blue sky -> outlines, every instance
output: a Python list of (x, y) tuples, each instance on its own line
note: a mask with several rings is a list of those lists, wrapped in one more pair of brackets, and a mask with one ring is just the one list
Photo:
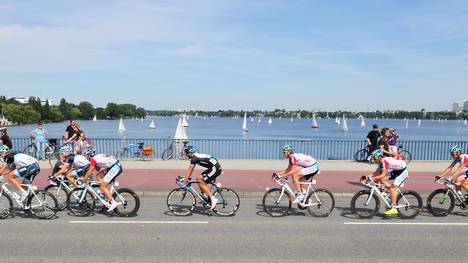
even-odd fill
[(448, 110), (453, 102), (468, 99), (468, 1), (314, 1), (300, 0), (280, 1), (204, 0), (190, 1), (167, 0), (163, 1), (130, 0), (72, 1), (16, 1), (0, 0), (0, 93), (12, 96), (37, 95), (57, 99), (64, 97), (73, 102), (87, 100), (99, 107), (110, 101), (119, 103), (128, 102), (150, 109), (272, 109), (277, 108), (317, 110), (379, 110), (392, 109), (417, 110), (424, 108), (431, 110)]

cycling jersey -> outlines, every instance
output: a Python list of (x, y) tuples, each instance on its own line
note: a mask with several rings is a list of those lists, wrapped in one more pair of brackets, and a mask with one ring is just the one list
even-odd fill
[(98, 154), (91, 158), (90, 162), (90, 166), (92, 167), (96, 167), (100, 169), (108, 169), (115, 165), (118, 161), (114, 156), (106, 154)]
[(468, 154), (461, 154), (459, 158), (453, 162), (456, 163), (454, 164), (459, 163), (465, 166), (466, 167), (468, 167)]
[(219, 164), (217, 160), (209, 155), (205, 154), (195, 153), (193, 157), (190, 160), (190, 164), (194, 166), (198, 165), (203, 167), (206, 168), (211, 168)]
[(382, 158), (380, 163), (379, 168), (383, 170), (388, 170), (389, 172), (396, 171), (400, 171), (406, 169), (406, 164), (404, 161), (398, 160), (392, 157), (386, 157)]
[(16, 169), (21, 169), (19, 168), (27, 167), (36, 163), (38, 163), (38, 160), (26, 154), (18, 153), (16, 154), (14, 154), (14, 162), (12, 163)]
[(73, 165), (76, 169), (88, 166), (90, 166), (90, 162), (85, 156), (81, 155), (74, 155), (73, 161)]
[(317, 162), (317, 160), (310, 156), (303, 154), (297, 153), (293, 153), (295, 154), (290, 155), (289, 159), (289, 163), (292, 165), (294, 165), (306, 168), (306, 167), (310, 167), (316, 164)]

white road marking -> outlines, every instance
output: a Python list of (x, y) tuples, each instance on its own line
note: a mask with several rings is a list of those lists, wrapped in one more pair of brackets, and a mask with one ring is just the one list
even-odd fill
[(208, 222), (206, 221), (69, 221), (70, 224), (208, 224)]
[(344, 225), (399, 225), (418, 226), (468, 226), (468, 223), (413, 223), (409, 222), (405, 223), (406, 222), (373, 222), (344, 222)]

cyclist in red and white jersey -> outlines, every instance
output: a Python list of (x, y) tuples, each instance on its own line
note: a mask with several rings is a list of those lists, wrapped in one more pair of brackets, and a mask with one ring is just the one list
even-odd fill
[(111, 203), (105, 204), (108, 208), (108, 212), (113, 211), (120, 203), (114, 200), (111, 193), (109, 189), (109, 184), (113, 182), (122, 172), (122, 167), (120, 163), (114, 156), (107, 154), (100, 154), (96, 155), (94, 148), (88, 148), (85, 153), (88, 158), (90, 165), (83, 180), (86, 182), (90, 176), (94, 175), (94, 171), (96, 171), (96, 178), (100, 184), (100, 188), (110, 202)]
[[(391, 201), (392, 207), (384, 213), (387, 215), (396, 215), (400, 212), (396, 209), (397, 201), (397, 190), (409, 176), (409, 173), (405, 162), (397, 159), (393, 157), (384, 157), (384, 153), (379, 149), (372, 152), (372, 156), (379, 164), (379, 166), (373, 174), (368, 177), (376, 182), (380, 182), (384, 187), (390, 187)], [(394, 180), (392, 185), (389, 184), (389, 180)]]
[(306, 181), (309, 180), (319, 172), (318, 164), (317, 160), (312, 157), (308, 155), (297, 153), (294, 152), (294, 147), (287, 145), (283, 147), (283, 154), (285, 158), (289, 159), (289, 163), (287, 169), (276, 174), (281, 177), (285, 177), (292, 176), (294, 185), (298, 192), (296, 197), (293, 203), (296, 204), (302, 201), (305, 197), (305, 191), (307, 190), (302, 188), (300, 182), (302, 180)]
[(451, 177), (455, 183), (457, 190), (460, 191), (462, 186), (468, 192), (468, 174), (462, 175), (463, 171), (468, 168), (468, 154), (465, 154), (459, 146), (454, 146), (450, 148), (450, 153), (454, 160), (447, 168), (443, 171), (441, 176), (445, 177), (448, 176), (456, 165), (458, 162), (459, 166), (452, 174)]

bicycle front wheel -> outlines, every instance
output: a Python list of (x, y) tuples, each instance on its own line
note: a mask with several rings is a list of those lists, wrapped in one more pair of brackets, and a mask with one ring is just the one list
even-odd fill
[(408, 164), (411, 162), (412, 158), (412, 157), (411, 153), (405, 150), (402, 150), (399, 154), (399, 155), (401, 159), (402, 160)]
[(139, 197), (135, 192), (130, 189), (124, 188), (123, 188), (116, 190), (116, 191), (113, 195), (114, 200), (117, 202), (121, 203), (114, 211), (118, 216), (125, 217), (131, 217), (136, 216), (140, 206), (140, 201)]
[(61, 211), (62, 211), (67, 208), (67, 201), (68, 193), (66, 189), (60, 185), (49, 185), (43, 190), (49, 192), (54, 195), (54, 196), (57, 200), (58, 204), (58, 210)]
[(38, 191), (34, 194), (31, 194), (27, 202), (27, 206), (29, 207), (32, 214), (36, 217), (40, 219), (49, 219), (54, 218), (58, 210), (58, 204), (57, 200), (54, 195), (49, 192), (45, 191)]
[(194, 195), (190, 192), (186, 192), (184, 188), (178, 188), (173, 190), (169, 193), (169, 194), (167, 198), (167, 205), (169, 210), (174, 214), (178, 216), (187, 216), (191, 214), (194, 209), (196, 204), (196, 200)]
[(216, 206), (213, 210), (217, 215), (225, 217), (230, 216), (234, 216), (238, 209), (239, 209), (240, 203), (239, 197), (237, 193), (233, 190), (228, 188), (218, 188), (213, 194), (214, 197), (219, 200)]
[(335, 206), (335, 200), (333, 194), (329, 191), (325, 189), (316, 189), (315, 193), (311, 193), (306, 200), (307, 208), (310, 214), (316, 217), (327, 217), (333, 210)]
[(427, 199), (427, 208), (428, 210), (433, 216), (438, 217), (444, 217), (451, 213), (453, 211), (455, 204), (455, 198), (453, 194), (447, 189), (437, 189), (430, 194)]
[(357, 152), (356, 151), (355, 157), (355, 161), (360, 162), (366, 162), (368, 158), (369, 154), (369, 153), (366, 149), (362, 149)]
[(380, 202), (377, 196), (374, 193), (371, 197), (371, 190), (361, 190), (354, 195), (351, 200), (351, 212), (360, 218), (372, 218), (378, 211), (380, 206)]
[(161, 156), (162, 160), (168, 160), (173, 158), (173, 150), (170, 148), (168, 148), (164, 150)]
[(68, 208), (71, 213), (72, 214), (76, 216), (82, 217), (87, 216), (94, 210), (96, 201), (95, 200), (94, 196), (88, 191), (84, 194), (85, 189), (80, 188), (76, 188), (69, 193), (67, 198), (67, 202)]
[(266, 192), (263, 198), (263, 206), (264, 210), (269, 216), (274, 217), (281, 217), (287, 215), (291, 209), (292, 202), (290, 194), (286, 192), (282, 192), (282, 190), (278, 188), (274, 188)]
[(13, 202), (10, 196), (9, 196), (4, 193), (3, 192), (0, 196), (0, 219), (4, 219), (8, 217), (13, 209)]
[(402, 191), (402, 194), (399, 195), (397, 199), (397, 204), (400, 218), (409, 219), (416, 217), (422, 210), (423, 203), (422, 200), (421, 196), (416, 192), (411, 190)]

